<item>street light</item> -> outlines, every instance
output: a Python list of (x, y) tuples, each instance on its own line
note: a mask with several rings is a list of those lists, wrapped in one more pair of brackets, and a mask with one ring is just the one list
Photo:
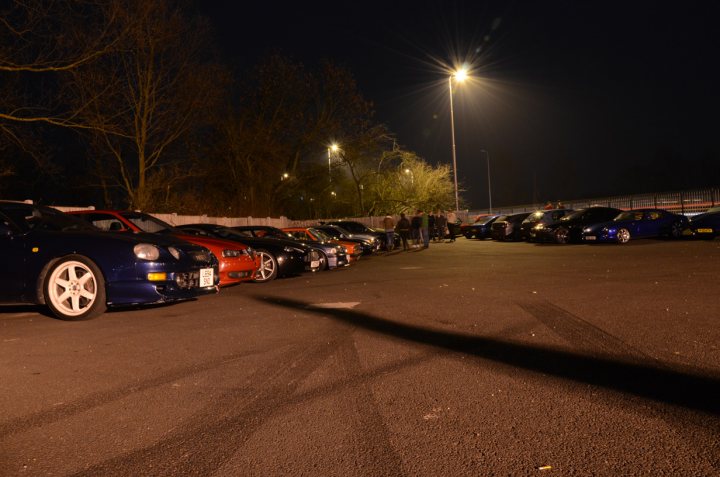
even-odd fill
[(454, 186), (456, 207), (455, 212), (459, 211), (459, 202), (458, 190), (457, 169), (455, 136), (454, 120), (453, 101), (453, 76), (458, 84), (464, 82), (468, 75), (466, 68), (464, 67), (451, 74), (448, 79), (450, 102), (451, 133), (452, 145), (453, 170), (454, 174)]
[(414, 185), (414, 175), (411, 169), (407, 168), (404, 171), (404, 173), (410, 175), (411, 179), (411, 185)]
[(481, 149), (481, 152), (484, 152), (486, 155), (487, 164), (488, 184), (489, 206), (489, 213), (492, 214), (492, 209), (491, 188), (490, 167), (490, 158), (489, 153), (486, 149)]
[(328, 170), (330, 179), (331, 181), (331, 160), (332, 154), (336, 154), (339, 149), (339, 147), (335, 142), (328, 147)]

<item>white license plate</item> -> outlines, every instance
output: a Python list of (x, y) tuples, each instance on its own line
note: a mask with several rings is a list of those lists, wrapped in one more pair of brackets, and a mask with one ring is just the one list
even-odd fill
[(208, 287), (214, 285), (214, 272), (213, 268), (204, 268), (200, 270), (200, 288)]
[(584, 240), (588, 240), (591, 241), (596, 240), (596, 236), (588, 235), (584, 237), (586, 239)]
[(318, 268), (320, 265), (320, 261), (318, 260), (314, 260), (312, 261), (311, 262), (311, 268)]

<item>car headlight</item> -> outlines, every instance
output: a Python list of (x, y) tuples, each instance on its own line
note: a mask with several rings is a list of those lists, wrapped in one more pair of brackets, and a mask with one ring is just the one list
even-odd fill
[(177, 260), (180, 260), (180, 251), (176, 248), (172, 246), (170, 246), (169, 245), (168, 250), (173, 257)]
[(222, 252), (222, 256), (226, 258), (235, 258), (239, 257), (243, 254), (243, 250), (229, 249), (224, 249)]
[(545, 228), (545, 225), (541, 223), (540, 223), (532, 227), (536, 230), (541, 230)]
[(137, 258), (144, 260), (148, 260), (153, 261), (158, 259), (160, 255), (160, 251), (158, 247), (154, 245), (145, 243), (141, 243), (134, 246), (133, 251)]
[[(589, 227), (587, 227), (583, 229), (584, 234), (585, 233), (589, 233), (592, 232), (592, 229)], [(603, 229), (604, 232), (606, 232), (606, 229)]]
[(334, 247), (329, 250), (330, 255), (331, 254), (336, 255), (338, 253), (339, 249), (340, 248)]

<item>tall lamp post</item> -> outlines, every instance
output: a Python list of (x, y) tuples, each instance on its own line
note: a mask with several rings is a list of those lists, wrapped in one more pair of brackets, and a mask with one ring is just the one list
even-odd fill
[(330, 182), (332, 177), (331, 174), (331, 160), (332, 154), (336, 154), (339, 149), (339, 146), (335, 143), (333, 143), (333, 144), (329, 146), (327, 151), (328, 155), (328, 171), (330, 180)]
[(455, 211), (459, 211), (459, 201), (458, 188), (457, 169), (455, 135), (454, 121), (453, 98), (453, 77), (457, 83), (462, 83), (467, 77), (467, 71), (465, 68), (461, 68), (450, 75), (448, 79), (450, 102), (451, 135), (452, 143), (452, 154), (454, 178), (454, 187), (456, 208)]
[(481, 149), (481, 153), (482, 152), (486, 154), (487, 165), (488, 185), (489, 207), (489, 213), (492, 214), (492, 208), (491, 187), (490, 166), (490, 158), (489, 153), (486, 149)]

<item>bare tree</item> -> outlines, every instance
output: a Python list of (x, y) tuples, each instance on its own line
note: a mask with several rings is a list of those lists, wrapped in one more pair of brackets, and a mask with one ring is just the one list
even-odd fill
[(171, 5), (165, 0), (125, 0), (113, 2), (112, 16), (125, 32), (122, 41), (112, 53), (71, 71), (72, 79), (67, 85), (76, 101), (78, 116), (88, 126), (98, 153), (102, 159), (98, 163), (100, 175), (123, 191), (128, 205), (137, 208), (148, 208), (164, 202), (173, 184), (193, 175), (190, 158), (174, 149), (192, 130), (202, 124), (207, 111), (217, 106), (227, 76), (219, 66), (204, 59), (207, 51), (202, 23), (189, 21), (180, 8)]

